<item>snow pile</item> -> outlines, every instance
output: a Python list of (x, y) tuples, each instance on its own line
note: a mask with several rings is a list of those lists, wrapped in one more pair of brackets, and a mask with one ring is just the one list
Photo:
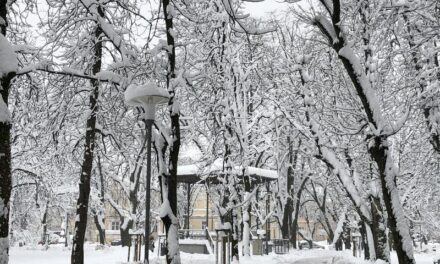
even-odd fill
[(0, 78), (2, 78), (8, 74), (12, 72), (16, 72), (18, 68), (18, 61), (12, 47), (6, 37), (1, 34), (0, 35)]

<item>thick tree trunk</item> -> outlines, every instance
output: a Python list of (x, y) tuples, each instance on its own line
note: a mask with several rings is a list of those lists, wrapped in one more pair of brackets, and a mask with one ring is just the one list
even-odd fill
[[(407, 248), (413, 246), (404, 244), (404, 241), (408, 239), (402, 236), (401, 232), (408, 232), (408, 230), (400, 230), (398, 226), (398, 221), (400, 222), (405, 220), (403, 215), (399, 215), (399, 208), (395, 207), (401, 207), (398, 195), (397, 197), (397, 187), (395, 182), (395, 178), (391, 180), (389, 179), (391, 175), (387, 175), (387, 173), (394, 173), (386, 170), (392, 170), (392, 165), (386, 163), (390, 162), (388, 148), (387, 138), (375, 137), (373, 139), (375, 144), (369, 149), (371, 155), (378, 167), (379, 175), (382, 188), (382, 196), (387, 211), (388, 219), (388, 226), (391, 232), (395, 249), (399, 260), (399, 264), (414, 264), (415, 262), (412, 256), (412, 248)], [(383, 237), (378, 239), (377, 243), (383, 243)], [(382, 234), (379, 230), (377, 234)], [(380, 229), (380, 222), (379, 227)]]
[[(87, 217), (89, 204), (90, 186), (91, 178), (92, 174), (95, 144), (96, 123), (98, 108), (97, 102), (99, 94), (99, 83), (96, 79), (91, 81), (93, 89), (90, 94), (89, 103), (90, 115), (87, 120), (83, 162), (81, 169), (79, 188), (79, 195), (76, 208), (76, 215), (71, 260), (71, 264), (84, 264), (84, 243), (87, 224)], [(97, 25), (94, 34), (95, 41), (94, 46), (94, 61), (92, 67), (92, 74), (94, 75), (101, 71), (102, 47), (101, 36), (103, 32), (99, 25)], [(97, 7), (100, 14), (104, 15), (101, 7)]]
[(383, 211), (382, 205), (380, 199), (376, 197), (372, 197), (371, 207), (372, 215), (372, 232), (375, 246), (376, 258), (379, 259), (390, 262), (390, 254), (388, 245), (388, 241), (386, 231), (386, 226)]
[[(8, 238), (9, 230), (9, 214), (10, 204), (9, 204), (12, 186), (11, 171), (11, 147), (10, 143), (11, 131), (11, 123), (7, 122), (0, 122), (0, 264), (7, 264), (8, 260), (9, 242)], [(9, 86), (12, 78), (8, 76), (0, 79), (1, 82), (0, 99), (1, 100), (7, 104), (8, 100), (8, 96)]]
[[(124, 247), (125, 246), (131, 246), (131, 241), (129, 233), (129, 230), (132, 228), (133, 224), (133, 220), (131, 219), (127, 219), (121, 216), (120, 221), (121, 224), (120, 227), (121, 245)], [(125, 225), (123, 224), (127, 222), (127, 224)]]
[[(9, 219), (10, 199), (12, 187), (11, 158), (11, 131), (12, 125), (10, 121), (6, 120), (4, 121), (0, 121), (0, 264), (7, 264), (9, 259)], [(0, 111), (4, 110), (7, 111), (8, 99), (11, 82), (16, 73), (12, 72), (3, 76), (0, 73)], [(7, 10), (7, 1), (0, 1), (0, 19), (6, 22), (0, 25), (0, 34), (6, 36), (7, 17), (6, 18)], [(5, 106), (5, 110), (1, 108)]]
[(292, 219), (291, 215), (293, 214), (293, 202), (291, 198), (289, 198), (291, 197), (287, 198), (286, 204), (284, 208), (283, 217), (282, 221), (281, 230), (282, 238), (285, 239), (289, 239), (290, 237), (292, 225)]
[[(292, 144), (290, 136), (287, 136), (287, 140), (289, 147), (289, 165), (287, 171), (287, 198), (286, 203), (284, 209), (281, 230), (283, 238), (292, 240), (291, 238), (293, 221), (292, 217), (293, 213), (293, 201), (292, 197), (294, 196), (293, 190), (294, 192), (294, 168), (296, 165), (298, 155), (298, 151), (293, 152)], [(300, 140), (298, 148), (302, 145)]]

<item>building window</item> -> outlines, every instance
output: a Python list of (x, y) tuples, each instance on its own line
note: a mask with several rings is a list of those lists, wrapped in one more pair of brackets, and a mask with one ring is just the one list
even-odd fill
[(111, 230), (118, 230), (120, 229), (120, 225), (119, 221), (112, 221), (111, 224)]

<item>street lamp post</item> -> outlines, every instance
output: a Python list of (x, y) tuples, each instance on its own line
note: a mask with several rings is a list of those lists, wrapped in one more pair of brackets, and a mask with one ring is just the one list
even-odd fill
[(145, 227), (144, 264), (149, 264), (149, 252), (150, 238), (149, 240), (150, 228), (149, 220), (150, 216), (150, 194), (151, 172), (151, 143), (152, 127), (155, 117), (155, 106), (158, 104), (162, 104), (167, 102), (169, 98), (169, 94), (163, 89), (159, 89), (156, 83), (150, 82), (145, 85), (130, 85), (125, 92), (125, 100), (127, 105), (144, 107), (143, 108), (145, 112), (144, 117), (147, 127), (147, 164), (146, 187), (146, 196), (145, 201), (146, 205), (145, 218)]

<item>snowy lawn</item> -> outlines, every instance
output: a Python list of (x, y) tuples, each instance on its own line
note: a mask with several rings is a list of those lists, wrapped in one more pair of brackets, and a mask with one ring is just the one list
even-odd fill
[[(245, 264), (255, 264), (259, 263), (270, 264), (356, 264), (370, 264), (372, 263), (361, 259), (352, 257), (350, 251), (340, 252), (325, 250), (304, 250), (302, 251), (292, 251), (288, 254), (284, 255), (280, 255), (272, 254), (268, 256), (253, 256), (250, 258), (242, 258), (240, 263)], [(41, 248), (36, 248), (32, 249), (15, 247), (11, 249), (10, 256), (10, 264), (38, 264), (38, 261), (44, 261), (45, 264), (70, 264), (70, 251), (61, 246), (52, 246), (47, 250), (41, 250)], [(96, 250), (92, 244), (85, 247), (85, 264), (120, 264), (126, 262), (127, 252), (127, 248), (118, 247), (111, 247), (101, 250)], [(191, 254), (181, 253), (182, 263), (187, 264), (212, 264), (216, 261), (214, 255)], [(432, 264), (434, 259), (440, 255), (417, 253), (416, 255), (417, 264)], [(165, 263), (163, 258), (158, 259), (156, 252), (152, 254), (153, 259), (150, 263)], [(392, 263), (397, 264), (397, 257), (393, 251), (392, 258)]]

